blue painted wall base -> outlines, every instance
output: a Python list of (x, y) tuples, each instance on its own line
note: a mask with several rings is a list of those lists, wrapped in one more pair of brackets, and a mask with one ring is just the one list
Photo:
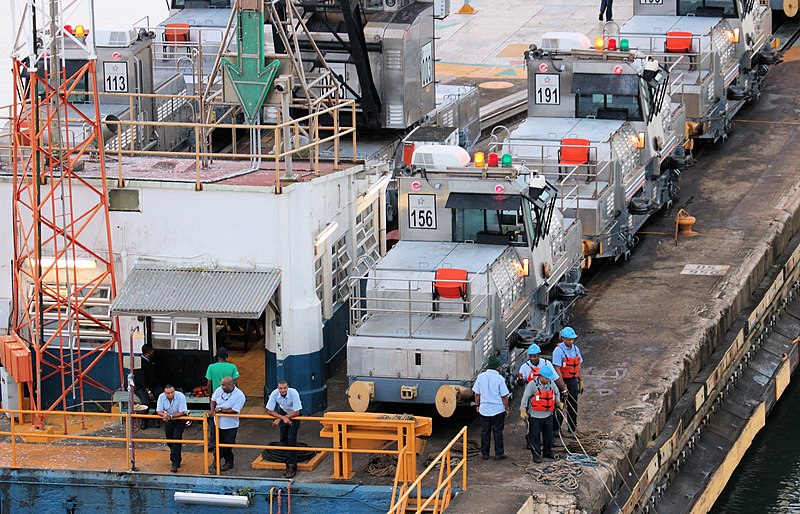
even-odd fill
[(327, 389), (326, 382), (327, 376), (325, 372), (323, 355), (322, 351), (301, 355), (291, 355), (282, 361), (278, 360), (275, 353), (266, 350), (265, 355), (266, 362), (265, 371), (266, 378), (264, 395), (265, 399), (277, 385), (278, 380), (285, 380), (299, 392), (303, 406), (303, 415), (309, 415), (323, 411), (327, 406)]
[[(269, 493), (271, 488), (281, 489), (285, 507), (288, 481), (239, 477), (235, 478), (79, 471), (16, 469), (2, 468), (0, 472), (0, 513), (41, 514), (130, 512), (135, 513), (172, 512), (214, 514), (218, 513), (269, 512)], [(369, 486), (354, 484), (294, 484), (291, 488), (291, 503), (293, 512), (342, 513), (361, 514), (384, 513), (389, 510), (391, 498), (391, 486)], [(251, 496), (249, 507), (237, 507), (178, 504), (174, 499), (175, 491), (214, 494), (235, 494)], [(272, 507), (277, 513), (277, 499)]]

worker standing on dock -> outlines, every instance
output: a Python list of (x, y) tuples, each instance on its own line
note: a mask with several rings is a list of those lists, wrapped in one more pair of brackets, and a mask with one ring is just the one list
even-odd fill
[(557, 376), (555, 370), (549, 367), (542, 367), (540, 374), (526, 385), (520, 406), (520, 415), (522, 419), (527, 421), (528, 426), (527, 439), (531, 447), (534, 462), (541, 463), (544, 458), (555, 459), (552, 449), (554, 424), (553, 417), (556, 406), (560, 401), (560, 395), (555, 383)]
[[(300, 420), (296, 419), (301, 413), (302, 405), (298, 390), (289, 387), (287, 380), (280, 380), (276, 389), (271, 392), (265, 407), (268, 414), (274, 417), (273, 426), (278, 426), (280, 435), (280, 445), (293, 447), (297, 446), (297, 436), (300, 425)], [(297, 467), (297, 451), (287, 451), (285, 478), (292, 478), (296, 475)]]
[[(233, 379), (234, 385), (238, 385), (238, 379), (240, 375), (236, 365), (227, 361), (229, 354), (227, 347), (219, 347), (217, 351), (216, 361), (208, 366), (205, 376), (207, 380), (207, 388), (212, 394), (221, 386), (221, 382), (224, 377), (228, 376)], [(215, 437), (214, 417), (209, 418), (208, 429), (209, 427), (209, 451), (213, 450), (216, 444)]]
[(495, 460), (502, 460), (507, 457), (504, 451), (503, 431), (506, 417), (508, 416), (510, 407), (508, 402), (509, 392), (504, 379), (497, 370), (501, 364), (500, 359), (495, 356), (490, 356), (487, 363), (487, 369), (477, 376), (473, 388), (476, 408), (481, 417), (481, 448), (483, 460), (488, 460), (490, 456), (491, 437), (494, 436), (495, 450)]
[(569, 394), (566, 399), (567, 415), (567, 420), (569, 431), (574, 433), (577, 427), (578, 396), (583, 392), (583, 384), (580, 373), (580, 369), (583, 359), (580, 351), (575, 342), (578, 334), (570, 327), (565, 327), (560, 333), (562, 341), (553, 352), (553, 363), (557, 373), (562, 377)]
[[(541, 357), (541, 350), (538, 344), (531, 344), (527, 350), (528, 359), (520, 367), (518, 377), (523, 384), (526, 384), (538, 377), (542, 367), (549, 367), (555, 371), (553, 364), (545, 358)], [(567, 387), (564, 381), (556, 372), (555, 382), (562, 395), (567, 394)]]
[[(180, 418), (184, 416), (188, 413), (187, 405), (185, 396), (182, 392), (176, 391), (172, 384), (167, 384), (157, 401), (157, 414), (161, 417), (164, 422), (165, 434), (166, 439), (171, 440), (180, 440), (186, 427), (185, 423)], [(170, 450), (171, 472), (176, 473), (181, 465), (182, 459), (181, 451), (182, 447), (182, 443), (166, 443)]]
[[(210, 401), (210, 413), (212, 418), (219, 414), (240, 414), (246, 400), (244, 393), (237, 388), (232, 378), (228, 376), (222, 379), (221, 385), (212, 395)], [(236, 436), (240, 421), (238, 417), (223, 416), (215, 419), (219, 429), (219, 444), (235, 444)], [(224, 447), (219, 450), (220, 457), (224, 462), (220, 468), (221, 472), (234, 468), (234, 456), (232, 448)]]

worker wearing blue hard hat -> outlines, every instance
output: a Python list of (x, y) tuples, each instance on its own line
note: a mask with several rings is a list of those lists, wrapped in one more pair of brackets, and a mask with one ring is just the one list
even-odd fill
[(565, 399), (567, 410), (567, 422), (569, 431), (573, 433), (577, 428), (578, 396), (583, 393), (583, 382), (581, 376), (581, 366), (583, 358), (579, 349), (575, 342), (577, 335), (574, 329), (570, 327), (564, 327), (560, 333), (562, 341), (556, 347), (553, 352), (553, 364), (556, 371), (562, 378), (568, 390), (569, 394)]
[(554, 425), (553, 416), (556, 408), (560, 403), (561, 399), (558, 389), (554, 386), (558, 376), (553, 368), (548, 366), (541, 366), (538, 375), (526, 384), (520, 406), (520, 416), (529, 425), (526, 437), (534, 462), (539, 464), (544, 458), (552, 459), (557, 458), (552, 450)]
[[(519, 367), (518, 378), (522, 384), (526, 384), (537, 377), (543, 367), (550, 367), (555, 373), (555, 369), (550, 361), (541, 356), (541, 349), (538, 344), (533, 343), (527, 348), (527, 352), (528, 359)], [(557, 373), (554, 379), (558, 387), (562, 394), (566, 393), (567, 389), (565, 384)]]

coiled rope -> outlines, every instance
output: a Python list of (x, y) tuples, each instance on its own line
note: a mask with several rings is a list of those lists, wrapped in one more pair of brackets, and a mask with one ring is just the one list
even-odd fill
[[(261, 454), (262, 458), (266, 461), (273, 462), (286, 462), (288, 455), (288, 450), (280, 450), (264, 449)], [(295, 452), (297, 462), (306, 462), (312, 459), (316, 454), (316, 452), (307, 450), (296, 450)], [(279, 442), (274, 441), (269, 443), (270, 446), (284, 446)], [(308, 444), (299, 442), (295, 444), (298, 447), (308, 447)]]

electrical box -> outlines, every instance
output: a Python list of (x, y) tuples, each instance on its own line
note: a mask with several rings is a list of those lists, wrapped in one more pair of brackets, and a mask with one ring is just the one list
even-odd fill
[[(5, 367), (0, 367), (0, 400), (4, 409), (14, 410), (19, 408), (18, 386)], [(12, 416), (8, 413), (6, 413), (7, 418)]]

